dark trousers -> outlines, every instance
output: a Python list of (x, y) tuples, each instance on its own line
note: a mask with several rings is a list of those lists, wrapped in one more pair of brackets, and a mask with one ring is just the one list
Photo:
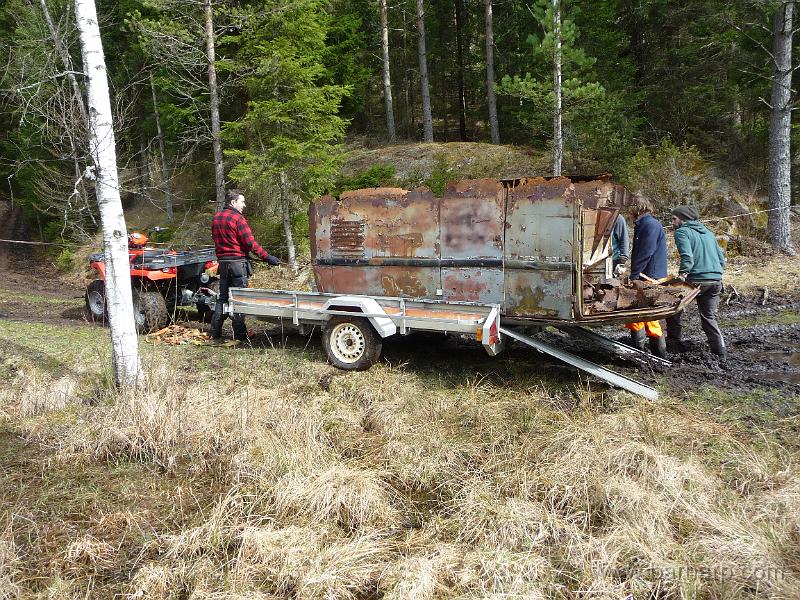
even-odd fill
[[(693, 282), (700, 287), (700, 292), (696, 299), (700, 316), (701, 326), (707, 337), (711, 351), (717, 354), (725, 354), (725, 343), (723, 335), (717, 322), (717, 313), (723, 284), (719, 281)], [(682, 333), (681, 313), (667, 318), (667, 337), (680, 342)]]
[[(249, 265), (247, 260), (243, 259), (239, 261), (220, 261), (219, 273), (220, 293), (216, 303), (210, 326), (210, 333), (212, 337), (220, 337), (223, 323), (227, 315), (223, 314), (223, 305), (229, 301), (229, 287), (247, 287), (249, 275)], [(245, 323), (244, 315), (239, 314), (232, 317), (234, 339), (247, 340), (247, 329)]]

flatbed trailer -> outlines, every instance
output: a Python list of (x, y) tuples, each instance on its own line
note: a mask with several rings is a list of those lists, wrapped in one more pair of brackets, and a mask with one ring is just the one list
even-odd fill
[[(500, 353), (508, 339), (514, 339), (598, 377), (613, 385), (651, 399), (658, 399), (657, 390), (523, 333), (521, 328), (501, 324), (501, 305), (472, 302), (453, 302), (395, 297), (241, 288), (230, 288), (229, 301), (224, 310), (228, 315), (238, 314), (292, 326), (303, 332), (314, 326), (321, 327), (323, 345), (330, 362), (339, 368), (347, 370), (366, 370), (380, 358), (383, 339), (396, 335), (407, 335), (414, 331), (423, 331), (464, 335), (479, 341), (490, 356)], [(580, 327), (565, 328), (565, 332), (585, 340), (597, 342), (599, 347), (640, 363), (669, 365), (668, 361), (657, 358)]]

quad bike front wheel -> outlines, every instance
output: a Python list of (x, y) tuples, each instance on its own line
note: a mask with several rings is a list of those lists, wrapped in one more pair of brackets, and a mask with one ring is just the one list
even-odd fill
[(164, 297), (158, 292), (133, 289), (132, 292), (133, 297), (134, 319), (136, 326), (138, 332), (145, 334), (154, 332), (166, 326), (169, 322), (170, 317)]
[(382, 340), (370, 323), (368, 319), (361, 317), (338, 316), (330, 319), (323, 328), (323, 346), (331, 363), (338, 368), (345, 370), (365, 370), (372, 366), (379, 358), (382, 347)]
[(103, 322), (106, 318), (106, 310), (105, 285), (103, 280), (98, 279), (91, 282), (87, 287), (85, 294), (86, 313), (89, 319), (96, 322)]

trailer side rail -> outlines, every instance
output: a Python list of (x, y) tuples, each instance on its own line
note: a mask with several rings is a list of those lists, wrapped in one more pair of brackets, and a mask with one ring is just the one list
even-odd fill
[[(475, 303), (414, 300), (402, 298), (380, 297), (244, 288), (230, 288), (228, 314), (237, 313), (269, 320), (274, 319), (290, 320), (294, 325), (307, 324), (319, 324), (336, 315), (355, 315), (370, 319), (391, 321), (399, 333), (406, 334), (415, 329), (430, 331), (471, 334), (483, 338), (484, 325), (500, 319), (497, 305)], [(383, 338), (395, 332), (375, 326)]]

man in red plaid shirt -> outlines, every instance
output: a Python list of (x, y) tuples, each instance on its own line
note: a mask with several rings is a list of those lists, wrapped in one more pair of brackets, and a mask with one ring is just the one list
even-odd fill
[[(246, 206), (245, 197), (239, 189), (226, 190), (225, 207), (214, 215), (212, 226), (212, 234), (217, 258), (220, 264), (220, 292), (211, 321), (210, 335), (214, 338), (220, 338), (223, 321), (227, 317), (223, 313), (223, 305), (229, 301), (229, 287), (247, 287), (249, 277), (252, 273), (252, 266), (248, 257), (250, 251), (264, 261), (274, 266), (280, 263), (277, 258), (268, 254), (255, 240), (251, 230), (242, 212)], [(243, 315), (232, 316), (234, 340), (248, 340), (248, 334)]]

